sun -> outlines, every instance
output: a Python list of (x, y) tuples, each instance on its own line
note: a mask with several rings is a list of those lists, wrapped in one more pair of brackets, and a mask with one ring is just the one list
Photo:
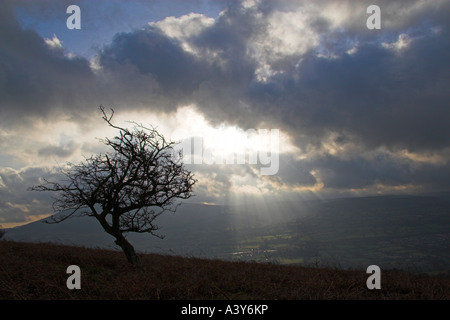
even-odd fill
[[(140, 123), (154, 127), (168, 140), (177, 142), (174, 150), (182, 152), (184, 165), (189, 165), (196, 175), (207, 177), (201, 181), (211, 179), (210, 183), (223, 183), (227, 180), (233, 192), (252, 194), (262, 194), (277, 187), (273, 179), (266, 179), (266, 175), (274, 175), (278, 173), (280, 155), (286, 153), (297, 152), (289, 136), (281, 130), (274, 128), (244, 128), (234, 125), (230, 125), (224, 122), (218, 125), (213, 125), (193, 104), (179, 108), (171, 113), (140, 112), (139, 114), (127, 112), (122, 115), (118, 113), (118, 122), (139, 118)], [(219, 174), (215, 178), (210, 176), (213, 172)], [(267, 186), (268, 182), (272, 186)]]

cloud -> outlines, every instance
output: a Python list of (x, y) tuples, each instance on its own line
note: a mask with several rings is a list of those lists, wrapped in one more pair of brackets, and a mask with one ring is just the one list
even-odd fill
[[(214, 123), (226, 122), (246, 128), (256, 127), (265, 122), (284, 129), (297, 138), (298, 146), (305, 147), (309, 144), (318, 144), (333, 131), (353, 138), (368, 148), (384, 146), (419, 151), (439, 150), (450, 144), (445, 131), (448, 124), (448, 110), (445, 106), (449, 100), (449, 94), (445, 88), (449, 78), (447, 53), (449, 42), (447, 23), (443, 21), (441, 10), (448, 5), (442, 2), (432, 5), (422, 1), (411, 2), (406, 9), (398, 3), (382, 2), (385, 22), (390, 29), (374, 35), (367, 30), (364, 23), (366, 16), (365, 10), (356, 10), (351, 2), (322, 2), (324, 8), (303, 1), (295, 8), (292, 2), (283, 2), (291, 11), (280, 10), (276, 5), (262, 1), (246, 10), (236, 5), (223, 12), (214, 24), (209, 23), (198, 28), (194, 37), (179, 36), (198, 52), (210, 53), (215, 59), (213, 63), (199, 66), (192, 57), (185, 59), (178, 43), (172, 51), (185, 68), (177, 68), (177, 78), (183, 83), (189, 79), (191, 85), (182, 90), (184, 96), (191, 97), (200, 110)], [(186, 17), (171, 20), (177, 27), (190, 20)], [(137, 35), (123, 35), (134, 43)], [(171, 39), (176, 38), (176, 31), (165, 31), (171, 34)], [(170, 79), (171, 68), (163, 68)], [(141, 71), (144, 63), (134, 63)], [(302, 32), (293, 26), (303, 25)], [(170, 65), (176, 65), (169, 55)], [(396, 54), (401, 47), (403, 55)], [(142, 50), (148, 56), (150, 52)], [(134, 57), (129, 62), (137, 61)], [(164, 84), (168, 81), (157, 81)]]
[(449, 110), (445, 107), (450, 97), (445, 85), (448, 81), (449, 62), (445, 57), (445, 50), (448, 46), (447, 35), (441, 37), (429, 38), (411, 44), (408, 52), (400, 56), (386, 49), (371, 45), (360, 46), (357, 53), (334, 59), (321, 58), (313, 55), (307, 57), (299, 68), (267, 84), (255, 84), (251, 92), (251, 99), (255, 106), (266, 105), (268, 111), (260, 112), (262, 116), (267, 114), (280, 119), (280, 123), (301, 141), (303, 137), (314, 137), (308, 143), (318, 143), (331, 132), (335, 131), (345, 135), (352, 135), (369, 148), (376, 148), (383, 145), (395, 148), (406, 148), (410, 150), (422, 150), (439, 149), (449, 145), (449, 136), (445, 134)]
[(51, 207), (53, 202), (46, 194), (28, 191), (28, 188), (43, 183), (43, 178), (56, 181), (57, 179), (61, 178), (59, 174), (44, 168), (33, 167), (25, 168), (21, 170), (16, 170), (9, 168), (0, 168), (0, 221), (2, 225), (6, 227), (10, 224), (14, 224), (27, 222), (42, 218), (43, 216), (53, 214)]
[(72, 155), (73, 155), (77, 148), (77, 145), (71, 141), (68, 144), (64, 145), (51, 145), (43, 147), (38, 150), (38, 154), (39, 156), (48, 157), (55, 156), (61, 158), (67, 158)]
[[(195, 12), (176, 17), (171, 16), (134, 30), (116, 34), (110, 42), (98, 50), (94, 59), (71, 55), (64, 47), (64, 40), (56, 33), (52, 39), (43, 39), (36, 32), (21, 28), (14, 15), (13, 4), (5, 1), (0, 14), (0, 113), (2, 160), (9, 163), (19, 159), (29, 166), (32, 157), (52, 156), (65, 159), (78, 156), (80, 151), (98, 151), (84, 139), (98, 128), (96, 109), (99, 104), (115, 108), (118, 114), (165, 114), (167, 119), (177, 118), (182, 107), (189, 106), (213, 125), (239, 127), (243, 129), (279, 129), (288, 136), (296, 148), (280, 155), (280, 169), (277, 176), (260, 178), (252, 166), (205, 166), (197, 168), (203, 182), (198, 189), (202, 195), (218, 196), (236, 189), (239, 184), (265, 191), (288, 190), (389, 190), (406, 186), (434, 189), (448, 189), (450, 134), (449, 84), (450, 72), (449, 1), (377, 1), (381, 9), (382, 30), (367, 30), (366, 25), (368, 1), (262, 1), (233, 1), (215, 18)], [(69, 138), (58, 141), (62, 134), (47, 130), (61, 123), (73, 123), (66, 131)], [(18, 213), (24, 204), (17, 199), (7, 201)], [(20, 176), (30, 177), (21, 171)]]
[[(127, 34), (120, 34), (116, 36), (110, 46), (104, 49), (99, 57), (99, 63), (104, 72), (117, 79), (119, 85), (127, 90), (127, 97), (133, 97), (139, 105), (149, 105), (149, 107), (157, 107), (157, 103), (152, 103), (152, 99), (163, 100), (170, 100), (163, 106), (174, 109), (179, 104), (186, 100), (197, 88), (202, 79), (203, 64), (192, 55), (183, 50), (178, 42), (163, 35), (152, 27), (146, 29)], [(125, 99), (117, 97), (119, 101)], [(130, 80), (131, 86), (126, 82)], [(137, 79), (132, 81), (131, 77)]]
[(60, 40), (58, 39), (56, 35), (55, 36), (54, 34), (52, 39), (44, 39), (45, 43), (51, 48), (58, 50), (62, 49), (62, 45)]
[[(90, 95), (90, 89), (94, 80), (88, 61), (82, 58), (70, 58), (65, 55), (62, 50), (57, 50), (32, 30), (25, 30), (21, 28), (14, 16), (12, 7), (7, 3), (2, 8), (0, 20), (0, 41), (2, 45), (0, 49), (0, 103), (2, 107), (0, 114), (2, 119), (1, 124), (5, 126), (16, 124), (18, 119), (22, 121), (36, 117), (46, 118), (57, 112), (56, 110), (62, 107), (63, 112), (78, 114), (79, 109), (86, 109), (85, 97)], [(55, 44), (57, 38), (54, 38), (51, 43)]]
[(149, 23), (150, 26), (154, 26), (161, 30), (164, 34), (171, 38), (188, 41), (193, 37), (198, 35), (206, 29), (214, 24), (214, 18), (209, 17), (203, 14), (195, 13), (189, 13), (191, 14), (184, 15), (178, 18), (170, 16), (160, 21), (154, 22)]

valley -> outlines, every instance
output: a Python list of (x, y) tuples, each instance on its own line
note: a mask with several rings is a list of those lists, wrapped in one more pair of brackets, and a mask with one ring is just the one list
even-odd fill
[[(145, 234), (129, 234), (128, 238), (138, 251), (145, 253), (161, 253), (181, 256), (276, 263), (334, 267), (347, 269), (362, 268), (374, 264), (383, 269), (397, 269), (434, 274), (448, 274), (450, 269), (450, 203), (446, 197), (430, 196), (382, 196), (376, 197), (335, 199), (322, 201), (312, 200), (302, 203), (286, 203), (283, 213), (277, 211), (278, 204), (266, 204), (246, 206), (227, 206), (184, 203), (175, 214), (169, 213), (159, 217), (160, 233), (166, 236), (162, 239)], [(104, 233), (96, 222), (88, 217), (71, 218), (60, 224), (46, 224), (39, 222), (8, 230), (6, 239), (17, 241), (50, 242), (118, 250), (110, 236)]]

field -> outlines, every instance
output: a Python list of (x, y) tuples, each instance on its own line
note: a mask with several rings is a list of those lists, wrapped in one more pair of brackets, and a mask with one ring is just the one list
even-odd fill
[[(381, 290), (368, 290), (366, 284), (368, 276), (365, 270), (344, 270), (334, 267), (312, 267), (239, 261), (228, 261), (154, 254), (141, 254), (142, 268), (132, 268), (127, 262), (122, 252), (118, 251), (41, 243), (42, 244), (6, 241), (0, 241), (0, 299), (27, 300), (43, 299), (60, 300), (74, 299), (89, 300), (102, 300), (106, 299), (123, 300), (135, 299), (154, 300), (346, 300), (362, 300), (397, 299), (406, 300), (439, 299), (448, 300), (450, 296), (450, 279), (410, 273), (402, 271), (393, 271), (381, 270)], [(69, 276), (66, 272), (68, 265), (78, 265), (81, 270), (81, 289), (68, 290), (65, 282)]]

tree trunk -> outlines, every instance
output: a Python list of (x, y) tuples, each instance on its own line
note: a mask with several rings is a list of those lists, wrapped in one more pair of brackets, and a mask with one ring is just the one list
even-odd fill
[(135, 267), (142, 266), (139, 257), (137, 256), (133, 246), (128, 242), (121, 232), (109, 225), (105, 218), (103, 216), (97, 215), (96, 218), (100, 223), (104, 230), (109, 234), (116, 238), (115, 243), (121, 247), (126, 256), (128, 261)]
[(141, 264), (140, 260), (135, 251), (133, 246), (129, 243), (123, 235), (119, 235), (121, 236), (116, 236), (116, 240), (115, 243), (121, 247), (126, 256), (128, 260), (134, 267), (138, 267), (142, 265)]

